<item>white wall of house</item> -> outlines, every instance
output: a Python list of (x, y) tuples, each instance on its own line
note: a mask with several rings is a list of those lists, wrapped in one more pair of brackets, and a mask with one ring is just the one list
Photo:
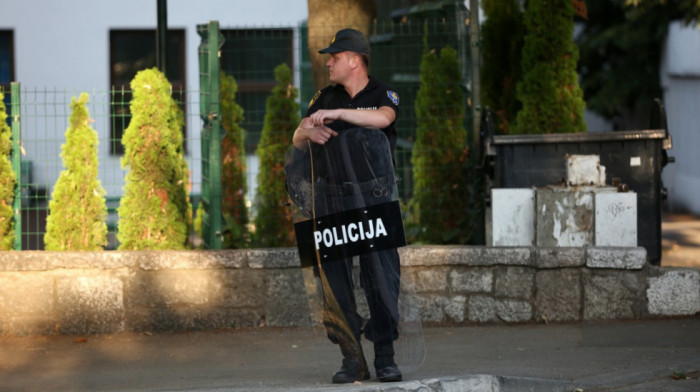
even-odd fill
[(700, 28), (696, 22), (686, 26), (677, 22), (670, 25), (662, 59), (661, 78), (668, 121), (668, 127), (673, 139), (673, 148), (667, 152), (676, 158), (676, 162), (667, 166), (663, 171), (663, 181), (669, 192), (667, 203), (669, 209), (677, 211), (686, 211), (700, 216), (700, 140)]
[[(110, 87), (110, 59), (109, 33), (111, 29), (155, 29), (157, 25), (157, 2), (153, 0), (122, 0), (118, 1), (96, 0), (3, 0), (0, 6), (0, 29), (14, 30), (15, 79), (21, 83), (24, 89), (46, 91), (65, 91), (69, 98), (83, 92), (107, 92)], [(168, 28), (185, 30), (186, 78), (188, 91), (198, 91), (199, 84), (197, 51), (200, 41), (195, 25), (218, 19), (221, 29), (239, 27), (295, 27), (307, 17), (307, 0), (168, 0)], [(40, 146), (26, 147), (26, 159), (34, 162), (34, 183), (52, 187), (62, 168), (58, 156), (67, 124), (67, 117), (58, 119), (43, 118), (25, 122), (22, 130), (24, 139), (47, 139)], [(123, 172), (120, 166), (119, 157), (110, 155), (106, 143), (99, 147), (100, 176), (109, 196), (121, 195)], [(95, 121), (93, 125), (102, 139), (107, 139), (109, 134), (108, 116), (109, 112), (108, 99), (103, 98), (101, 103), (93, 99), (89, 109)], [(194, 180), (194, 193), (198, 193), (201, 172), (199, 139), (197, 135), (188, 146), (188, 159)], [(188, 132), (198, 134), (201, 124), (198, 117), (198, 105), (188, 106)], [(67, 106), (56, 109), (57, 113), (69, 113)]]

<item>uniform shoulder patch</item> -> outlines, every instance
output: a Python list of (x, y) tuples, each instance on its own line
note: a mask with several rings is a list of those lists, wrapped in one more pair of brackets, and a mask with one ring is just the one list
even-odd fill
[(399, 97), (397, 93), (393, 91), (389, 90), (387, 90), (387, 95), (392, 102), (396, 105), (398, 106), (399, 104)]
[(319, 90), (318, 89), (310, 101), (307, 108), (310, 108), (321, 94), (321, 91)]

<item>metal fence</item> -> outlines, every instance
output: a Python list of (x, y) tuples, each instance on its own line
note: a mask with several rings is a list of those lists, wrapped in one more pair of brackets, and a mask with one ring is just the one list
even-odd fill
[(222, 232), (223, 226), (221, 205), (222, 201), (221, 164), (221, 152), (222, 128), (220, 112), (220, 83), (219, 50), (224, 38), (220, 35), (218, 23), (212, 22), (206, 25), (198, 25), (198, 33), (201, 37), (201, 42), (198, 53), (200, 73), (200, 110), (203, 123), (201, 135), (202, 153), (202, 196), (201, 200), (204, 206), (202, 220), (202, 239), (206, 247), (212, 249), (220, 249), (222, 245)]
[[(221, 186), (216, 184), (220, 161), (216, 154), (221, 134), (215, 119), (206, 115), (218, 101), (218, 71), (235, 76), (239, 86), (237, 101), (245, 110), (245, 119), (242, 125), (246, 132), (248, 199), (252, 200), (256, 185), (257, 165), (254, 153), (262, 130), (266, 99), (274, 83), (273, 68), (285, 61), (293, 70), (296, 85), (300, 92), (300, 107), (303, 114), (313, 93), (306, 26), (263, 28), (221, 28), (212, 35), (211, 23), (197, 28), (202, 40), (198, 53), (200, 78), (198, 91), (173, 91), (176, 98), (181, 99), (186, 121), (185, 128), (186, 158), (191, 172), (193, 205), (204, 201), (212, 220), (204, 232), (210, 239), (207, 245), (212, 249), (220, 246), (213, 237), (221, 230), (220, 214)], [(468, 89), (469, 72), (467, 15), (464, 9), (456, 6), (448, 9), (407, 9), (394, 13), (390, 19), (375, 22), (370, 33), (372, 52), (371, 74), (397, 90), (401, 99), (401, 112), (396, 124), (400, 139), (397, 149), (397, 171), (401, 178), (400, 193), (403, 199), (410, 198), (412, 190), (410, 159), (416, 121), (413, 104), (419, 85), (419, 71), (424, 35), (427, 29), (429, 47), (437, 50), (448, 44), (459, 50), (464, 78), (463, 88)], [(17, 217), (22, 249), (43, 249), (43, 239), (52, 189), (63, 167), (60, 154), (70, 114), (69, 104), (72, 97), (78, 97), (81, 91), (58, 90), (15, 85), (10, 95), (13, 99), (8, 111), (19, 116), (21, 123), (21, 146), (14, 157), (21, 160), (20, 213)], [(109, 249), (116, 249), (117, 216), (116, 212), (124, 183), (125, 172), (121, 167), (119, 149), (110, 148), (121, 142), (114, 130), (127, 128), (129, 119), (128, 108), (130, 93), (121, 89), (88, 91), (90, 116), (94, 119), (92, 126), (99, 134), (99, 178), (107, 192), (108, 208)], [(470, 111), (465, 101), (466, 114), (465, 127), (471, 129)]]
[[(61, 158), (61, 147), (65, 142), (64, 134), (69, 124), (71, 98), (80, 96), (81, 91), (35, 88), (13, 84), (13, 90), (10, 94), (13, 102), (8, 109), (14, 126), (21, 130), (14, 139), (20, 141), (12, 158), (19, 161), (18, 180), (19, 184), (17, 201), (20, 213), (16, 215), (16, 249), (42, 249), (49, 203), (54, 185), (64, 167)], [(129, 106), (121, 99), (129, 93), (120, 89), (107, 91), (90, 91), (88, 108), (92, 121), (91, 125), (96, 131), (99, 138), (98, 154), (99, 164), (99, 178), (107, 193), (108, 219), (108, 249), (116, 249), (117, 216), (116, 211), (123, 191), (125, 171), (121, 166), (121, 155), (110, 153), (110, 144), (122, 142), (111, 137), (111, 131), (121, 122), (124, 130), (128, 124), (129, 114), (113, 108)], [(197, 106), (198, 91), (185, 93), (190, 99), (182, 104), (186, 117), (185, 133), (187, 150), (186, 159), (192, 174), (192, 200), (197, 204), (201, 190), (201, 159), (200, 136), (201, 123)]]

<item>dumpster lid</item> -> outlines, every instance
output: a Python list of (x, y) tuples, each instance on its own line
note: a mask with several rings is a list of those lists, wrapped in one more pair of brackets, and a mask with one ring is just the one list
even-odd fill
[(552, 134), (536, 134), (514, 135), (493, 135), (493, 144), (499, 145), (512, 144), (528, 144), (551, 143), (567, 143), (588, 142), (611, 141), (637, 140), (650, 139), (662, 139), (666, 138), (667, 134), (665, 129), (654, 129), (650, 130), (639, 130), (621, 131), (599, 132), (566, 133)]

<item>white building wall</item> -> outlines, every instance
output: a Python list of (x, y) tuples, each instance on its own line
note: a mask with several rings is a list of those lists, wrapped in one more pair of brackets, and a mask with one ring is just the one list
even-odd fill
[[(102, 102), (95, 102), (92, 92), (105, 92), (109, 90), (109, 29), (155, 29), (157, 25), (157, 2), (153, 0), (122, 0), (118, 1), (92, 0), (3, 0), (0, 6), (0, 29), (14, 30), (15, 79), (27, 90), (65, 91), (69, 99), (83, 91), (91, 94), (90, 114), (96, 120), (93, 126), (104, 141), (109, 135), (108, 115), (110, 111), (105, 97)], [(294, 27), (307, 18), (307, 0), (168, 0), (168, 28), (186, 30), (186, 65), (187, 91), (199, 91), (197, 50), (200, 42), (195, 26), (217, 19), (222, 29), (237, 27)], [(62, 167), (58, 158), (67, 123), (66, 119), (37, 119), (23, 123), (23, 139), (47, 139), (40, 147), (28, 148), (24, 159), (34, 161), (34, 183), (52, 187)], [(104, 142), (99, 147), (100, 177), (109, 197), (121, 195), (123, 173), (118, 157), (109, 155), (108, 146)], [(199, 193), (198, 187), (201, 176), (200, 149), (198, 133), (201, 127), (198, 115), (198, 104), (188, 107), (188, 133), (194, 137), (188, 148), (188, 162), (194, 178), (194, 193)], [(65, 108), (55, 108), (58, 113), (70, 113), (67, 104)]]
[(677, 22), (670, 26), (661, 66), (661, 78), (668, 123), (668, 128), (673, 140), (673, 148), (667, 153), (676, 158), (676, 162), (666, 166), (663, 171), (663, 181), (669, 192), (667, 206), (670, 210), (691, 212), (696, 215), (700, 215), (700, 148), (700, 29), (696, 23), (685, 26)]
[[(157, 21), (155, 0), (124, 0), (116, 1), (94, 0), (4, 0), (0, 14), (0, 28), (14, 29), (16, 79), (28, 86), (57, 87), (79, 90), (109, 87), (109, 30), (119, 28), (156, 29)], [(296, 26), (307, 17), (307, 0), (168, 0), (168, 26), (174, 29), (186, 29), (187, 70), (188, 88), (198, 88), (197, 48), (199, 43), (195, 25), (218, 19), (222, 28), (246, 26), (273, 27), (283, 27)]]

